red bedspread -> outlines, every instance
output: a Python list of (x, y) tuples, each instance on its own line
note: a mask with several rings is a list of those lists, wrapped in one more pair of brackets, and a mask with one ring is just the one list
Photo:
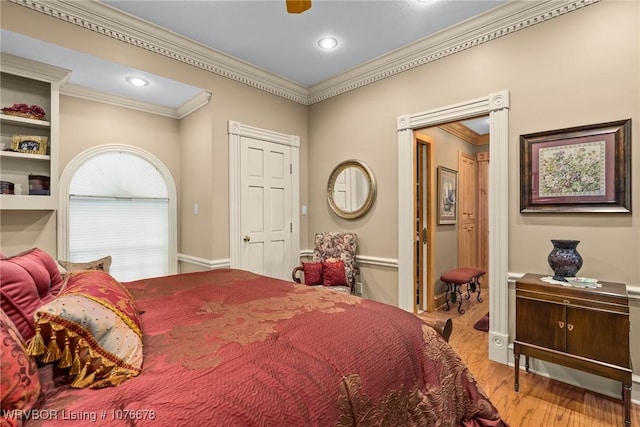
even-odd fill
[(208, 272), (184, 274), (126, 283), (141, 314), (144, 349), (142, 373), (116, 387), (100, 389), (72, 389), (67, 386), (56, 387), (50, 365), (41, 369), (44, 393), (38, 417), (50, 420), (30, 420), (25, 425), (192, 426), (329, 426), (374, 425), (407, 426), (506, 425), (465, 366), (448, 344), (433, 330), (411, 314), (390, 306), (348, 295), (264, 277), (240, 270), (215, 270)]

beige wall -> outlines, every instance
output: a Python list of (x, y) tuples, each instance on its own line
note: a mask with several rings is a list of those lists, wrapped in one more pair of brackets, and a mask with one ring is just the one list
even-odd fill
[[(473, 99), (506, 89), (512, 94), (509, 118), (509, 269), (513, 272), (550, 272), (546, 259), (552, 238), (581, 239), (579, 249), (585, 261), (580, 274), (640, 286), (640, 189), (632, 184), (633, 215), (569, 214), (522, 215), (519, 211), (519, 134), (632, 118), (632, 182), (638, 182), (638, 143), (640, 132), (640, 4), (636, 2), (605, 0), (579, 10), (308, 107), (266, 93), (3, 1), (1, 27), (204, 88), (214, 94), (208, 107), (179, 124), (144, 116), (141, 123), (158, 122), (176, 136), (159, 147), (146, 145), (165, 158), (178, 151), (179, 157), (166, 160), (180, 185), (181, 247), (191, 255), (212, 259), (228, 257), (228, 156), (226, 125), (228, 119), (301, 137), (301, 204), (309, 206), (309, 215), (301, 217), (301, 248), (310, 248), (309, 236), (323, 230), (347, 230), (359, 233), (361, 256), (397, 259), (398, 187), (396, 118), (400, 115), (424, 111)], [(349, 157), (362, 160), (372, 169), (378, 183), (378, 197), (370, 213), (352, 222), (332, 215), (326, 201), (326, 182), (333, 167)], [(13, 246), (38, 244), (49, 251), (55, 247), (54, 214), (27, 213), (8, 219), (2, 216), (2, 239)], [(397, 304), (397, 272), (394, 268), (363, 265), (362, 273), (366, 296), (386, 303)], [(79, 106), (81, 101), (62, 98), (62, 135), (74, 135), (73, 147), (63, 138), (61, 169), (66, 165), (72, 154), (93, 143), (91, 129), (82, 124), (87, 133), (63, 128), (65, 123), (83, 122)], [(632, 336), (634, 366), (640, 367), (640, 342)], [(109, 124), (113, 137), (119, 138), (129, 130)], [(638, 307), (635, 301), (632, 310), (633, 327), (638, 327)], [(193, 218), (192, 203), (201, 203), (201, 216)], [(109, 110), (107, 118), (122, 118), (121, 113)]]
[[(315, 160), (309, 165), (310, 233), (326, 229), (350, 229), (358, 232), (363, 255), (397, 258), (397, 187), (398, 183), (396, 118), (401, 115), (425, 111), (481, 97), (500, 90), (509, 90), (511, 95), (509, 118), (509, 270), (515, 273), (535, 272), (550, 273), (547, 256), (551, 249), (550, 238), (565, 238), (582, 240), (578, 248), (584, 259), (581, 275), (622, 282), (635, 287), (640, 286), (640, 186), (636, 185), (640, 164), (637, 147), (640, 136), (640, 36), (637, 24), (640, 20), (640, 3), (606, 0), (568, 14), (311, 106), (309, 116), (310, 157)], [(632, 214), (519, 214), (519, 135), (541, 131), (623, 119), (632, 118)], [(358, 220), (346, 222), (329, 213), (323, 194), (325, 183), (331, 168), (340, 161), (353, 156), (369, 164), (379, 183), (378, 197), (372, 213)], [(392, 292), (390, 284), (376, 280), (379, 268), (363, 266), (364, 295), (393, 304), (397, 304), (397, 293)], [(640, 368), (640, 340), (632, 335), (633, 360), (637, 373)], [(385, 278), (397, 284), (397, 275), (385, 271)], [(637, 306), (634, 302), (632, 320), (638, 320)]]
[[(629, 118), (633, 119), (632, 134), (634, 147), (638, 144), (640, 113), (640, 52), (638, 26), (640, 11), (637, 2), (604, 1), (510, 35), (311, 106), (309, 117), (310, 158), (315, 160), (309, 165), (310, 232), (334, 228), (346, 228), (359, 231), (363, 255), (397, 257), (397, 151), (396, 119), (399, 115), (424, 111), (480, 97), (504, 89), (511, 92), (511, 107), (509, 115), (509, 196), (510, 232), (509, 269), (515, 272), (550, 272), (546, 259), (552, 238), (570, 238), (582, 240), (579, 249), (586, 261), (580, 273), (636, 285), (640, 284), (640, 231), (638, 207), (639, 194), (638, 186), (632, 186), (633, 215), (562, 214), (522, 215), (519, 210), (519, 134)], [(372, 213), (359, 220), (347, 222), (338, 219), (328, 211), (323, 192), (325, 183), (332, 166), (348, 157), (356, 157), (369, 164), (379, 182), (379, 194)], [(636, 149), (632, 158), (633, 182), (637, 182), (638, 158)]]

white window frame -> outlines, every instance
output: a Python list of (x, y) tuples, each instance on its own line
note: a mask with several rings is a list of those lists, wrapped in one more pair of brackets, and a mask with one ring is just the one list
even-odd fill
[(137, 147), (126, 145), (111, 144), (91, 148), (77, 155), (65, 168), (60, 178), (59, 195), (59, 208), (57, 218), (57, 253), (59, 259), (69, 259), (69, 191), (71, 183), (76, 172), (85, 162), (94, 157), (108, 152), (124, 152), (136, 155), (149, 162), (157, 169), (164, 179), (167, 189), (169, 200), (169, 233), (168, 250), (169, 256), (167, 261), (169, 275), (178, 273), (177, 262), (177, 194), (175, 182), (168, 168), (154, 155)]

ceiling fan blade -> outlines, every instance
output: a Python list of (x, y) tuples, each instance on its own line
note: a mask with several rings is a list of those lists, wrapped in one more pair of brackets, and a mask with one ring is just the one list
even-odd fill
[(286, 5), (288, 13), (301, 13), (311, 8), (311, 0), (286, 0)]

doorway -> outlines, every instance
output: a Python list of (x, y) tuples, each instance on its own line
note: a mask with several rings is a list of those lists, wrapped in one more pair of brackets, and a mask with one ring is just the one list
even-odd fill
[(487, 114), (490, 118), (490, 143), (489, 183), (490, 188), (488, 208), (489, 218), (489, 276), (493, 282), (490, 304), (489, 359), (507, 365), (509, 352), (508, 345), (509, 340), (508, 321), (509, 312), (508, 261), (509, 241), (508, 237), (509, 221), (508, 195), (509, 155), (509, 123), (510, 93), (505, 90), (479, 98), (431, 110), (397, 116), (398, 157), (398, 307), (411, 312), (415, 306), (413, 257), (415, 238), (414, 187), (413, 164), (415, 157), (414, 131), (418, 129)]
[[(485, 262), (488, 258), (486, 230), (487, 209), (486, 187), (481, 188), (481, 184), (486, 184), (487, 169), (483, 167), (489, 164), (479, 159), (488, 159), (489, 129), (488, 115), (429, 127), (414, 132), (416, 142), (414, 167), (415, 187), (415, 211), (416, 237), (414, 255), (416, 306), (414, 310), (433, 312), (445, 304), (445, 286), (437, 280), (443, 272), (458, 267), (479, 267), (488, 272), (488, 266)], [(457, 172), (455, 220), (438, 225), (435, 164)]]
[(294, 266), (299, 263), (300, 251), (299, 198), (299, 137), (256, 128), (238, 122), (228, 121), (230, 171), (229, 172), (230, 189), (229, 194), (230, 228), (230, 266), (285, 280), (289, 279)]

